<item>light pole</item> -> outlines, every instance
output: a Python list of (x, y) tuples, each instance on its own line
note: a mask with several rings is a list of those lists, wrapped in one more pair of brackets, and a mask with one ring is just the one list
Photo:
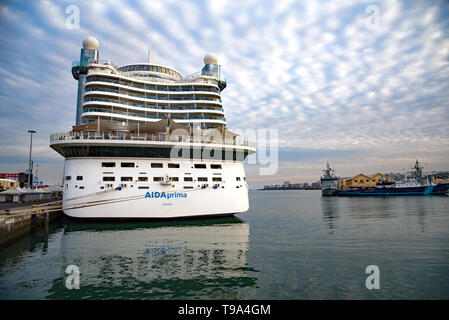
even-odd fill
[(31, 155), (32, 155), (32, 134), (37, 132), (33, 130), (28, 130), (28, 133), (30, 133), (30, 147), (29, 160), (28, 177), (28, 186), (30, 189), (30, 182), (32, 171)]

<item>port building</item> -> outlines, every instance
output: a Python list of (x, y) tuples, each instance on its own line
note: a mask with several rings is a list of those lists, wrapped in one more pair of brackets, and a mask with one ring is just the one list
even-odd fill
[(382, 183), (382, 181), (390, 181), (390, 178), (380, 173), (377, 173), (373, 175), (366, 175), (362, 173), (359, 174), (349, 179), (342, 179), (340, 182), (340, 188), (344, 189), (352, 187), (365, 187), (374, 186), (379, 183)]
[(0, 191), (6, 190), (12, 187), (17, 187), (19, 186), (19, 182), (11, 179), (6, 179), (0, 178)]

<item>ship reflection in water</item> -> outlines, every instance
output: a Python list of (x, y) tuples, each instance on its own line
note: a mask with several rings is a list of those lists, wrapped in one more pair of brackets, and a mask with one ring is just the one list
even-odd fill
[(323, 221), (328, 227), (331, 230), (337, 227), (337, 222), (340, 217), (339, 216), (339, 209), (334, 198), (324, 197), (322, 197), (321, 201), (322, 211)]
[[(34, 293), (41, 291), (42, 296), (32, 296), (28, 298), (65, 299), (152, 299), (238, 299), (240, 290), (256, 286), (256, 279), (246, 276), (247, 271), (254, 271), (247, 267), (246, 255), (249, 241), (249, 225), (235, 217), (219, 219), (157, 223), (150, 222), (94, 223), (66, 222), (63, 227), (50, 236), (48, 245), (36, 246), (46, 248), (47, 254), (43, 254), (42, 250), (36, 249), (40, 253), (33, 259), (28, 256), (26, 260), (29, 266), (13, 266), (3, 263), (2, 275), (15, 270), (23, 274), (23, 268), (30, 268), (33, 263), (43, 264), (41, 259), (47, 259), (48, 270), (41, 274), (30, 274), (34, 279), (26, 281), (26, 285), (39, 287)], [(80, 271), (80, 289), (67, 289), (65, 283), (68, 276), (64, 271), (68, 265), (77, 265)], [(15, 291), (9, 287), (10, 298), (24, 297), (16, 282)], [(0, 289), (0, 295), (4, 296), (5, 291)], [(26, 290), (30, 295), (34, 290)]]

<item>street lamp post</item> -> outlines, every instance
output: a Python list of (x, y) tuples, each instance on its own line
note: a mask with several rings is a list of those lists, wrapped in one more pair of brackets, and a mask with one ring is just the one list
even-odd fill
[(33, 133), (36, 133), (36, 131), (32, 130), (28, 130), (28, 133), (30, 133), (30, 147), (29, 160), (28, 177), (28, 186), (30, 189), (30, 182), (32, 171), (32, 164), (31, 160), (32, 150), (32, 139)]

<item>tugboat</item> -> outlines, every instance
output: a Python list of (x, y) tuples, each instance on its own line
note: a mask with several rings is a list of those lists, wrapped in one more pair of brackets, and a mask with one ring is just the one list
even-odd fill
[(338, 196), (387, 196), (410, 195), (446, 195), (449, 189), (449, 183), (433, 184), (431, 179), (423, 176), (423, 168), (419, 163), (417, 159), (413, 168), (406, 180), (400, 183), (396, 183), (389, 185), (385, 183), (370, 187), (361, 187), (338, 191)]
[(338, 194), (338, 177), (336, 177), (335, 170), (331, 168), (328, 162), (326, 168), (322, 171), (324, 171), (324, 175), (320, 178), (321, 184), (322, 196), (337, 196)]

